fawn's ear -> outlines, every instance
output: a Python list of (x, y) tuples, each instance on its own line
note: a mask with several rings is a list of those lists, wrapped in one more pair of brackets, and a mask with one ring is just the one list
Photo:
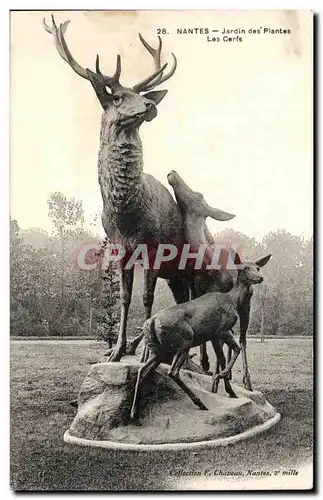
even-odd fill
[(165, 96), (167, 94), (168, 90), (160, 90), (158, 91), (154, 91), (148, 92), (145, 94), (143, 94), (145, 98), (146, 98), (153, 101), (157, 106)]
[(112, 103), (112, 95), (108, 93), (104, 84), (101, 79), (98, 75), (87, 68), (86, 71), (91, 83), (100, 102), (104, 110), (106, 110)]
[(261, 268), (261, 267), (265, 266), (271, 257), (271, 254), (267, 255), (267, 256), (257, 260), (256, 262), (255, 260), (255, 264), (259, 267)]

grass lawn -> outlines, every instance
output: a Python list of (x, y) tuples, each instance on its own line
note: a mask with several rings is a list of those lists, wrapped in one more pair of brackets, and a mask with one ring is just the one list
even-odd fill
[[(102, 450), (75, 446), (64, 443), (63, 434), (72, 421), (75, 411), (67, 402), (75, 397), (82, 382), (89, 369), (89, 363), (97, 361), (105, 350), (105, 345), (95, 342), (79, 343), (39, 342), (31, 343), (24, 341), (11, 342), (11, 487), (16, 490), (163, 490), (171, 488), (174, 481), (173, 470), (202, 471), (210, 467), (225, 470), (289, 468), (310, 463), (312, 455), (312, 339), (280, 339), (267, 341), (262, 345), (259, 340), (250, 340), (248, 346), (249, 362), (254, 388), (260, 390), (282, 415), (281, 421), (273, 428), (265, 433), (227, 447), (193, 453), (192, 451), (147, 453)], [(241, 359), (237, 360), (233, 381), (241, 383)]]

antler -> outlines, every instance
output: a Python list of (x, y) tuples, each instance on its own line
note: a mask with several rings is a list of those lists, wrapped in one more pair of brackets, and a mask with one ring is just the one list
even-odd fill
[(154, 61), (156, 73), (152, 75), (133, 87), (136, 92), (139, 92), (151, 90), (163, 82), (168, 80), (174, 73), (177, 67), (177, 60), (174, 54), (172, 54), (174, 60), (173, 65), (170, 71), (165, 75), (162, 74), (167, 65), (167, 63), (161, 67), (161, 59), (162, 41), (159, 35), (158, 37), (159, 41), (159, 45), (157, 49), (155, 49), (148, 44), (144, 39), (140, 33), (139, 34), (140, 40), (149, 53), (152, 55)]
[(107, 86), (113, 91), (121, 87), (119, 80), (121, 73), (121, 58), (119, 54), (117, 56), (117, 61), (116, 70), (113, 76), (111, 77), (106, 76), (101, 73), (99, 65), (99, 55), (97, 55), (96, 62), (96, 72), (102, 79), (103, 83)]
[[(47, 32), (52, 34), (54, 36), (55, 42), (56, 47), (61, 57), (67, 62), (68, 62), (68, 60), (60, 44), (58, 30), (55, 21), (53, 14), (52, 17), (53, 26), (49, 27), (46, 23), (45, 18), (43, 20), (43, 24), (44, 28)], [(66, 32), (67, 27), (70, 22), (71, 21), (67, 20), (63, 24), (61, 29), (63, 34)]]
[[(138, 93), (152, 89), (161, 83), (169, 79), (175, 72), (177, 65), (176, 56), (172, 53), (174, 60), (172, 69), (165, 75), (162, 74), (167, 66), (167, 62), (161, 67), (161, 56), (162, 42), (159, 36), (159, 45), (157, 49), (152, 48), (143, 38), (139, 33), (140, 40), (148, 51), (153, 57), (155, 65), (155, 72), (134, 86), (133, 90)], [(44, 29), (54, 37), (56, 47), (59, 54), (72, 68), (78, 75), (87, 80), (90, 80), (87, 72), (73, 57), (67, 45), (64, 35), (70, 22), (69, 20), (60, 24), (58, 29), (53, 15), (51, 15), (53, 25), (51, 27), (47, 25), (45, 19), (43, 21)], [(119, 54), (117, 57), (116, 71), (112, 77), (102, 74), (99, 65), (99, 55), (97, 55), (96, 62), (96, 75), (101, 78), (103, 84), (111, 89), (113, 92), (122, 86), (119, 81), (121, 73), (121, 58)]]
[[(52, 20), (53, 26), (49, 27), (46, 23), (45, 18), (43, 21), (44, 28), (46, 31), (54, 36), (55, 43), (57, 50), (60, 55), (72, 68), (78, 75), (87, 80), (90, 80), (86, 70), (77, 63), (73, 57), (68, 47), (64, 37), (64, 34), (70, 21), (66, 21), (57, 28), (54, 17), (52, 14)], [(115, 74), (111, 77), (102, 74), (99, 67), (99, 57), (97, 54), (96, 63), (96, 72), (102, 79), (103, 83), (113, 91), (122, 86), (119, 81), (121, 70), (121, 59), (119, 54), (117, 57), (117, 64)]]

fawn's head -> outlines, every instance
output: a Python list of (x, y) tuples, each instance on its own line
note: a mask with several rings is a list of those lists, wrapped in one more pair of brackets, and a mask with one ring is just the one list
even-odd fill
[(240, 268), (238, 271), (238, 282), (247, 285), (259, 284), (263, 282), (263, 278), (259, 271), (263, 267), (267, 264), (271, 257), (271, 254), (264, 257), (253, 262), (246, 262), (242, 263), (240, 258), (238, 254), (236, 254), (235, 259), (235, 264), (239, 264)]
[(174, 60), (172, 68), (167, 74), (164, 74), (167, 63), (161, 66), (161, 56), (162, 42), (159, 36), (159, 45), (157, 49), (153, 48), (139, 35), (141, 41), (153, 58), (155, 66), (155, 72), (131, 88), (127, 88), (122, 86), (119, 81), (121, 73), (121, 59), (119, 54), (117, 60), (116, 70), (113, 76), (106, 76), (101, 73), (99, 65), (99, 56), (97, 56), (96, 63), (96, 72), (81, 67), (74, 59), (68, 48), (64, 37), (69, 21), (66, 21), (57, 28), (53, 15), (52, 17), (53, 26), (48, 26), (44, 19), (44, 26), (45, 30), (53, 35), (58, 53), (71, 67), (79, 76), (90, 81), (109, 121), (114, 123), (121, 128), (135, 128), (145, 121), (150, 121), (157, 116), (157, 106), (166, 94), (168, 90), (150, 91), (154, 88), (170, 78), (174, 74), (177, 64), (176, 56), (172, 54)]
[(169, 183), (173, 188), (177, 203), (184, 216), (205, 219), (209, 216), (216, 220), (223, 221), (228, 221), (235, 217), (235, 216), (220, 209), (214, 208), (208, 205), (201, 193), (192, 190), (184, 181), (176, 171), (172, 170), (167, 177)]

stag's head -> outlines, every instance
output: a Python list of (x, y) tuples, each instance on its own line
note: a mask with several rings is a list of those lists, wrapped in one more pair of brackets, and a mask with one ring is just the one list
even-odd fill
[(99, 55), (96, 59), (96, 71), (94, 72), (87, 68), (85, 69), (78, 64), (73, 57), (68, 47), (64, 36), (67, 28), (70, 21), (66, 21), (58, 27), (52, 15), (52, 26), (48, 26), (44, 20), (44, 26), (45, 30), (53, 35), (58, 53), (71, 67), (79, 76), (90, 81), (101, 104), (110, 121), (114, 121), (122, 127), (136, 127), (145, 121), (150, 121), (157, 116), (157, 106), (166, 94), (167, 90), (154, 91), (153, 89), (170, 78), (174, 73), (176, 69), (177, 63), (175, 55), (173, 54), (173, 65), (170, 71), (165, 74), (167, 63), (161, 66), (161, 56), (162, 42), (159, 36), (159, 45), (157, 49), (152, 48), (143, 38), (139, 33), (139, 37), (144, 46), (153, 58), (155, 66), (155, 71), (143, 80), (130, 88), (122, 86), (120, 82), (121, 68), (121, 59), (119, 54), (117, 57), (117, 61), (115, 73), (111, 76), (103, 75), (100, 70)]

